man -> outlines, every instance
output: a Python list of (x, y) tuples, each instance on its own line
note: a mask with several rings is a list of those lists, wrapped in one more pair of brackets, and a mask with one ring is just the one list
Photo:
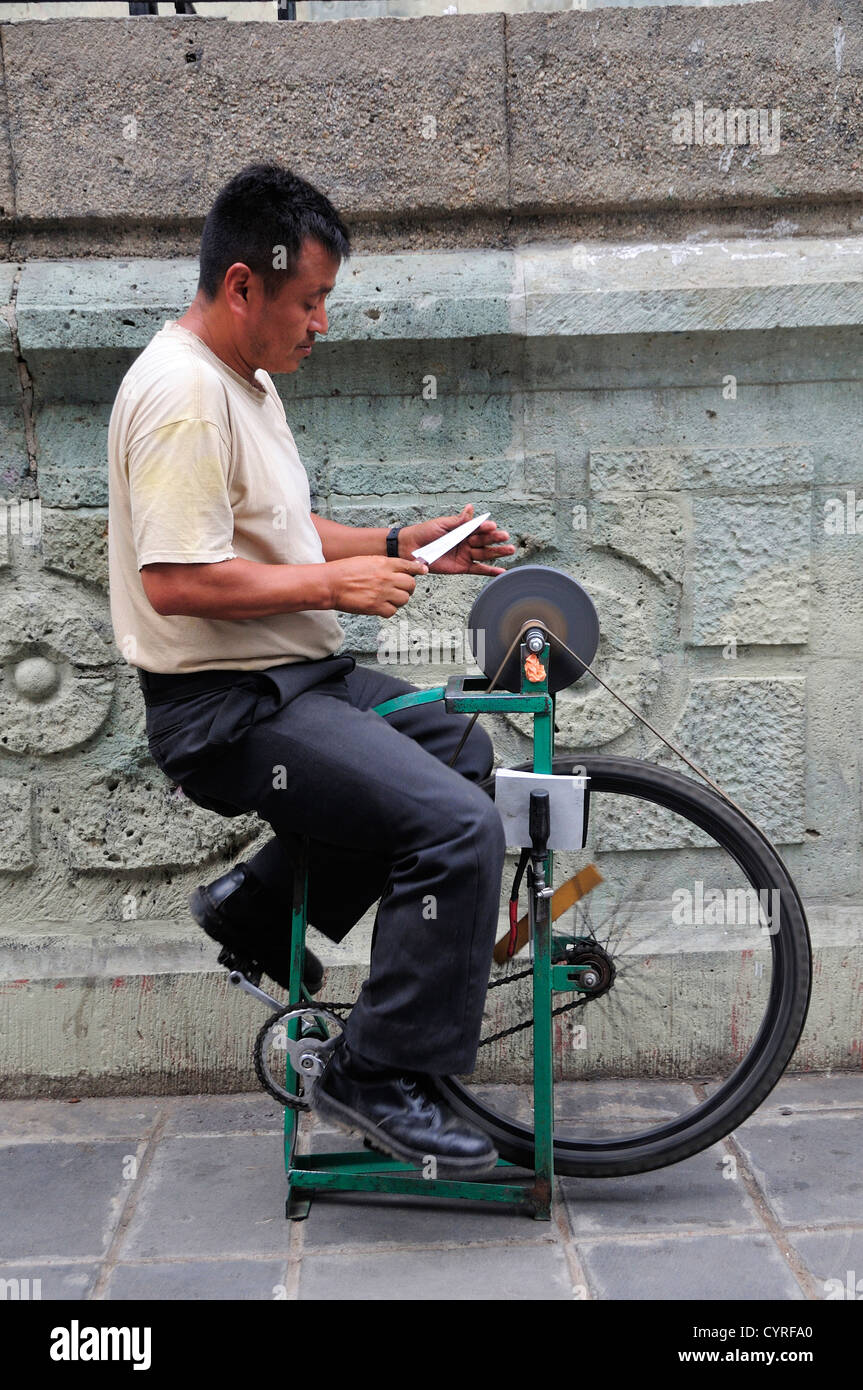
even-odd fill
[[(295, 372), (328, 326), (324, 302), (350, 249), (348, 231), (326, 196), (275, 162), (246, 167), (221, 190), (203, 228), (198, 291), (187, 313), (158, 332), (127, 372), (114, 403), (109, 432), (109, 549), (112, 622), (118, 647), (138, 672), (145, 698), (149, 748), (158, 766), (196, 803), (230, 817), (255, 810), (275, 833), (255, 856), (197, 890), (190, 901), (194, 917), (212, 937), (287, 986), (293, 854), (302, 835), (310, 836), (309, 921), (337, 942), (379, 897), (369, 972), (338, 1048), (316, 1087), (317, 1108), (394, 1155), (419, 1163), (433, 1154), (440, 1172), (470, 1176), (489, 1171), (497, 1157), (489, 1138), (455, 1116), (434, 1087), (434, 1076), (473, 1071), (498, 913), (505, 836), (494, 803), (477, 785), (493, 767), (492, 741), (477, 724), (452, 767), (447, 766), (468, 721), (434, 703), (380, 717), (371, 706), (417, 687), (336, 653), (345, 636), (335, 611), (391, 617), (408, 602), (427, 566), (410, 553), (465, 520), (472, 510), (399, 528), (346, 526), (311, 513), (308, 480), (270, 374)], [(498, 574), (494, 560), (513, 552), (506, 533), (490, 520), (430, 568), (436, 572)], [(310, 990), (321, 985), (321, 965), (308, 951), (303, 975)]]

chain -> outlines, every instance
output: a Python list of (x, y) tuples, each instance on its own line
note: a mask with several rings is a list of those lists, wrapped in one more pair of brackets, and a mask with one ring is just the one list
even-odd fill
[[(535, 1021), (532, 1017), (481, 1040), (478, 1046), (483, 1047), (501, 1039), (531, 1027)], [(349, 1013), (353, 1006), (353, 1003), (337, 1003), (315, 1000), (313, 1005), (309, 1007), (309, 1012), (314, 1013), (316, 1008), (329, 1011), (338, 1017), (342, 1013)], [(489, 981), (488, 990), (509, 985), (533, 975), (533, 968), (527, 969), (509, 974), (503, 978)], [(565, 1013), (588, 1002), (587, 998), (581, 997), (552, 1010), (552, 1017)]]
[[(534, 1022), (534, 1017), (528, 1019), (481, 1040), (478, 1046), (482, 1047), (532, 1026)], [(551, 1018), (560, 1015), (578, 1007), (584, 1006), (588, 1001), (588, 997), (581, 997), (551, 1010)], [(508, 980), (497, 983), (510, 983)], [(532, 970), (526, 973), (532, 974)]]
[(342, 1013), (349, 1013), (357, 1001), (336, 1003), (314, 999), (306, 1010), (303, 1000), (298, 1004), (285, 1006), (285, 1011), (292, 1010), (296, 1011), (301, 1010), (313, 1014), (317, 1011), (329, 1011), (339, 1018)]
[[(532, 1017), (524, 1021), (502, 1030), (481, 1040), (478, 1046), (482, 1047), (526, 1029), (534, 1024), (534, 1018)], [(521, 971), (512, 973), (501, 979), (490, 981), (488, 990), (510, 984), (533, 975), (533, 967)], [(551, 1011), (551, 1016), (555, 1017), (587, 1003), (588, 997), (580, 997)]]
[(488, 989), (504, 986), (514, 982), (520, 979), (525, 978), (533, 974), (532, 968), (518, 972), (511, 973), (500, 979), (492, 981), (488, 984)]

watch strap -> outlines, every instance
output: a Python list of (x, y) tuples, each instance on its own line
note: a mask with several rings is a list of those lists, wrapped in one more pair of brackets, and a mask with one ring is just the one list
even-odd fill
[(388, 557), (394, 558), (398, 558), (399, 553), (398, 544), (398, 539), (399, 533), (402, 528), (399, 524), (391, 528), (386, 537), (386, 553)]

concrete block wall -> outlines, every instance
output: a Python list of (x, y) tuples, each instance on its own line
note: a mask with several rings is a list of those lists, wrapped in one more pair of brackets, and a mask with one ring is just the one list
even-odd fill
[[(340, 21), (345, 19), (406, 18), (452, 14), (545, 12), (600, 9), (612, 4), (629, 6), (658, 5), (662, 0), (295, 0), (295, 19), (300, 22)], [(126, 18), (129, 13), (127, 0), (4, 0), (3, 22), (73, 18)], [(276, 21), (278, 0), (195, 0), (196, 15), (203, 18), (223, 18), (237, 22)], [(174, 0), (161, 0), (157, 8), (160, 16), (174, 18)], [(722, 4), (729, 0), (681, 0), (685, 4)], [(769, 3), (769, 0), (730, 0), (734, 3)]]
[[(0, 555), (0, 1030), (5, 1094), (59, 1094), (252, 1086), (251, 1039), (262, 1018), (249, 1000), (232, 996), (185, 904), (192, 886), (251, 852), (269, 833), (254, 816), (222, 820), (179, 797), (148, 758), (139, 685), (113, 645), (107, 599), (107, 420), (124, 367), (194, 295), (199, 220), (219, 182), (258, 153), (305, 154), (308, 177), (315, 135), (323, 185), (359, 230), (358, 250), (339, 275), (326, 342), (297, 374), (278, 382), (320, 513), (374, 526), (459, 510), (468, 499), (511, 531), (520, 559), (558, 566), (579, 579), (596, 600), (603, 629), (597, 670), (750, 811), (780, 848), (806, 901), (816, 949), (816, 988), (796, 1066), (860, 1066), (861, 897), (860, 674), (863, 651), (863, 465), (860, 458), (863, 229), (850, 113), (860, 112), (860, 30), (848, 22), (838, 72), (828, 6), (786, 3), (729, 8), (722, 16), (671, 10), (627, 16), (489, 16), (322, 26), (250, 26), (249, 52), (230, 45), (224, 25), (149, 21), (146, 41), (123, 21), (17, 25), (2, 30), (8, 103), (6, 261), (0, 268), (0, 488), (6, 523)], [(648, 124), (709, 85), (705, 67), (720, 62), (705, 33), (738, 65), (735, 92), (756, 91), (752, 35), (781, 75), (796, 61), (806, 78), (774, 80), (812, 140), (729, 171), (671, 145), (636, 154)], [(559, 749), (622, 753), (677, 765), (660, 743), (594, 681), (559, 696)], [(671, 826), (622, 816), (612, 843), (632, 871), (658, 848), (656, 898), (699, 862)], [(410, 630), (462, 630), (481, 579), (432, 577), (410, 603)], [(351, 998), (361, 977), (370, 919), (337, 948), (317, 940), (330, 968), (326, 997)], [(348, 649), (370, 663), (401, 621), (344, 617)], [(485, 717), (502, 764), (530, 755), (526, 720)], [(584, 111), (582, 84), (612, 50), (627, 55), (627, 104), (617, 68)], [(480, 1076), (525, 1075), (523, 1038), (482, 1060)], [(659, 953), (703, 970), (707, 942), (681, 948), (679, 938), (659, 943)], [(445, 146), (407, 137), (428, 107), (449, 133)], [(408, 663), (391, 669), (418, 684), (439, 684), (453, 667)], [(563, 96), (584, 139), (565, 148), (552, 115)], [(119, 163), (113, 124), (138, 111), (139, 134)], [(496, 993), (489, 1005), (489, 1032), (524, 1012)], [(739, 961), (717, 948), (715, 967), (739, 997)], [(830, 127), (823, 110), (826, 82), (847, 116)], [(88, 50), (91, 83), (79, 94), (72, 76)], [(331, 106), (321, 106), (321, 64), (335, 81)], [(182, 54), (204, 45), (200, 84)], [(396, 72), (411, 63), (417, 80), (397, 96)], [(614, 158), (608, 158), (610, 92), (616, 91)], [(153, 133), (172, 125), (185, 133), (180, 149)], [(343, 136), (337, 173), (328, 162), (337, 126)], [(251, 64), (269, 101), (249, 96)], [(651, 1033), (646, 1021), (631, 1056), (643, 1056)], [(679, 191), (670, 223), (666, 191), (672, 176)], [(298, 91), (307, 80), (317, 96), (304, 110)], [(294, 115), (290, 147), (279, 121)], [(370, 73), (388, 55), (377, 87)]]

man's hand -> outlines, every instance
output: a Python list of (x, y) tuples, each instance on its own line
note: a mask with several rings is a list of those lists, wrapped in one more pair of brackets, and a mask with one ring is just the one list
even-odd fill
[(373, 615), (389, 618), (408, 601), (415, 588), (415, 575), (427, 573), (429, 568), (422, 560), (363, 555), (329, 562), (327, 566), (332, 584), (332, 608), (345, 612)]
[[(494, 575), (504, 573), (503, 567), (489, 563), (496, 558), (515, 553), (516, 546), (499, 544), (509, 539), (509, 532), (498, 529), (496, 521), (489, 518), (454, 548), (431, 564), (430, 569), (432, 573), (466, 573)], [(400, 547), (410, 552), (439, 538), (472, 518), (474, 511), (473, 504), (467, 504), (460, 515), (438, 517), (415, 525), (403, 527), (399, 536)]]

